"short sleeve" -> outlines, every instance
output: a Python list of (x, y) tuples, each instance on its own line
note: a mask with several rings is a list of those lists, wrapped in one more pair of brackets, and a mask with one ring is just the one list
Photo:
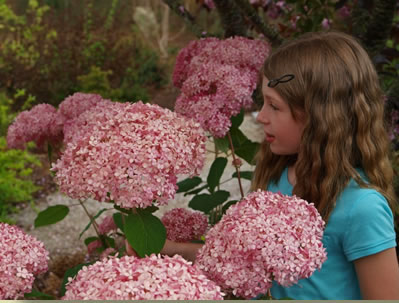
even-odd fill
[(380, 194), (374, 191), (372, 191), (365, 194), (355, 202), (348, 217), (347, 228), (344, 235), (343, 246), (344, 252), (349, 262), (365, 256), (371, 255), (396, 246), (396, 236), (394, 228), (393, 214), (385, 198)]

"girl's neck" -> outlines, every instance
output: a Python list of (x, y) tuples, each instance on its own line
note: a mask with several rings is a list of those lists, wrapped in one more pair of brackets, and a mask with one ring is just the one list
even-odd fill
[(295, 164), (292, 165), (288, 167), (288, 171), (287, 176), (288, 174), (288, 179), (289, 183), (293, 186), (295, 186), (296, 182), (295, 168)]

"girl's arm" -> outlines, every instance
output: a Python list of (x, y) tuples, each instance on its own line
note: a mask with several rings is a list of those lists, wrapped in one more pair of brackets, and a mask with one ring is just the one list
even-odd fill
[[(166, 241), (162, 250), (161, 249), (161, 254), (165, 254), (171, 256), (178, 254), (180, 255), (187, 260), (190, 261), (194, 262), (198, 251), (204, 244), (196, 243), (180, 243), (168, 240), (166, 240)], [(127, 254), (137, 256), (137, 254), (129, 244), (126, 239), (125, 241), (125, 245)]]
[(391, 248), (378, 253), (355, 260), (354, 263), (358, 278), (360, 287), (362, 293), (363, 299), (370, 300), (379, 300), (383, 299), (388, 300), (394, 300), (399, 299), (399, 270), (397, 257), (395, 248)]
[(178, 254), (182, 256), (186, 260), (194, 262), (198, 251), (204, 244), (198, 243), (180, 243), (168, 240), (166, 240), (165, 244), (161, 252), (161, 254), (165, 254), (171, 256)]

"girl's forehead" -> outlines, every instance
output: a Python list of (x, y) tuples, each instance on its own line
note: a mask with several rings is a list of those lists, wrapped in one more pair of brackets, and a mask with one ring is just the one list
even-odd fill
[(277, 91), (275, 89), (268, 86), (269, 80), (266, 76), (263, 76), (262, 83), (262, 92), (264, 96), (265, 97), (274, 98), (272, 99), (277, 99), (281, 98)]

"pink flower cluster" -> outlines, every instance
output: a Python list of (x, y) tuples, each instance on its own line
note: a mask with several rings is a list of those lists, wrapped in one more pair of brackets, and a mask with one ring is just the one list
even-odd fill
[(202, 235), (204, 235), (207, 230), (208, 226), (208, 220), (207, 216), (203, 213), (198, 211), (191, 210), (186, 208), (174, 208), (164, 214), (161, 220), (165, 227), (167, 232), (167, 239), (174, 241), (181, 242), (186, 242), (194, 240), (199, 240)]
[(75, 121), (81, 114), (89, 110), (92, 110), (99, 106), (107, 105), (113, 101), (103, 99), (100, 95), (95, 94), (75, 93), (60, 103), (58, 110), (49, 104), (41, 104), (34, 106), (31, 110), (21, 112), (14, 121), (8, 128), (7, 141), (9, 148), (24, 149), (26, 144), (31, 141), (35, 142), (39, 149), (43, 149), (46, 142), (57, 146), (64, 138), (64, 143), (71, 141), (75, 138), (75, 133), (81, 130), (81, 124), (76, 124)]
[(39, 149), (43, 149), (46, 142), (55, 144), (62, 140), (62, 130), (63, 124), (59, 121), (56, 108), (49, 104), (38, 104), (28, 111), (24, 111), (19, 114), (11, 125), (9, 126), (7, 136), (7, 143), (9, 148), (24, 149), (26, 144), (31, 141), (34, 141)]
[(64, 122), (63, 126), (64, 140), (64, 144), (68, 144), (81, 136), (85, 132), (91, 128), (87, 125), (95, 124), (95, 121), (90, 121), (91, 116), (91, 112), (100, 111), (104, 110), (108, 105), (112, 104), (112, 101), (103, 98), (99, 95), (95, 94), (80, 93), (78, 92), (66, 98), (64, 101), (60, 103), (58, 113), (59, 119)]
[(223, 295), (218, 286), (206, 278), (198, 268), (178, 255), (171, 257), (162, 257), (154, 254), (150, 256), (142, 259), (130, 256), (125, 256), (121, 258), (112, 257), (105, 259), (87, 267), (83, 267), (74, 279), (70, 279), (66, 287), (66, 291), (65, 296), (61, 299), (68, 300), (186, 300), (221, 300)]
[(98, 225), (98, 230), (100, 235), (104, 235), (112, 231), (116, 231), (117, 229), (117, 227), (115, 223), (112, 215), (107, 215), (109, 216), (104, 217), (103, 221)]
[(204, 163), (206, 138), (203, 131), (198, 123), (156, 105), (145, 104), (138, 102), (133, 104), (127, 103), (111, 103), (107, 105), (96, 107), (96, 110), (83, 112), (76, 120), (86, 121), (75, 136), (74, 140), (68, 143), (62, 157), (53, 165), (52, 170), (56, 172), (55, 179), (59, 186), (60, 191), (73, 198), (86, 198), (91, 197), (99, 201), (113, 201), (118, 205), (125, 208), (146, 207), (151, 205), (155, 200), (160, 205), (164, 205), (173, 198), (176, 191), (177, 174), (186, 174), (193, 175), (198, 174)]
[(222, 40), (211, 37), (190, 42), (188, 46), (182, 49), (177, 57), (173, 77), (174, 85), (181, 89), (181, 94), (176, 101), (175, 110), (201, 123), (202, 127), (216, 137), (224, 137), (231, 126), (230, 118), (240, 112), (241, 108), (249, 108), (252, 104), (252, 94), (257, 85), (258, 73), (270, 51), (270, 46), (266, 41), (249, 39), (242, 37), (235, 37)]
[(34, 275), (46, 272), (48, 268), (49, 255), (44, 247), (43, 243), (31, 236), (23, 232), (20, 228), (4, 223), (0, 223), (0, 299), (5, 300), (10, 299), (14, 300), (23, 297), (23, 294), (31, 292), (34, 279)]
[(68, 120), (75, 119), (84, 112), (91, 109), (101, 103), (106, 102), (112, 102), (104, 99), (98, 94), (94, 94), (77, 92), (63, 100), (59, 105), (59, 115), (63, 117), (63, 119)]
[(322, 264), (326, 259), (326, 253), (321, 241), (323, 234), (324, 222), (314, 206), (295, 196), (286, 196), (279, 193), (273, 193), (259, 190), (250, 194), (240, 202), (230, 207), (226, 213), (216, 225), (208, 231), (205, 244), (198, 253), (196, 263), (210, 279), (222, 287), (222, 289), (244, 298), (252, 298), (261, 293), (266, 293), (270, 287), (273, 279), (283, 286), (289, 286), (295, 283), (300, 279), (309, 277), (316, 269), (320, 269)]

